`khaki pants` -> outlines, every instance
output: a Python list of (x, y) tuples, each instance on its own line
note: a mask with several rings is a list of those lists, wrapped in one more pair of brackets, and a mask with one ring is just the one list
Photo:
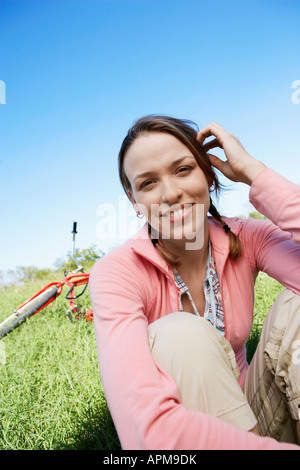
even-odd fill
[(297, 443), (296, 430), (296, 422), (300, 417), (300, 297), (286, 289), (279, 296), (267, 316), (256, 352), (250, 364), (242, 390), (237, 381), (239, 374), (234, 353), (229, 342), (205, 320), (187, 312), (175, 312), (163, 317), (149, 325), (148, 329), (150, 349), (154, 357), (164, 370), (172, 376), (177, 385), (182, 403), (189, 409), (211, 414), (240, 428), (248, 431), (257, 426), (263, 436), (269, 436), (284, 442)]

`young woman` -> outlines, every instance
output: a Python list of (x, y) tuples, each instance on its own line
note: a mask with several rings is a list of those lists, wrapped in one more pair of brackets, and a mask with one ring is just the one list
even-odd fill
[[(119, 155), (120, 180), (139, 217), (144, 214), (147, 222), (137, 235), (99, 260), (90, 274), (90, 291), (93, 305), (101, 378), (108, 403), (123, 449), (299, 449), (300, 435), (300, 365), (300, 307), (300, 188), (279, 175), (248, 154), (238, 140), (214, 122), (198, 132), (193, 123), (164, 116), (150, 116), (139, 119), (132, 127), (123, 142)], [(220, 187), (214, 168), (218, 169), (230, 180), (250, 185), (250, 202), (272, 222), (221, 217), (209, 196)], [(259, 271), (264, 271), (286, 287), (267, 316), (258, 348), (251, 364), (247, 364), (245, 343), (250, 333), (253, 318), (254, 284)], [(225, 162), (208, 152), (215, 147), (223, 148), (226, 158)], [(209, 136), (214, 136), (214, 140), (204, 143)]]

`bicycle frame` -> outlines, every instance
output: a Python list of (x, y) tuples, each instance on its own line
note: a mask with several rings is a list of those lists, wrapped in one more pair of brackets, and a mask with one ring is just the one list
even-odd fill
[(70, 289), (66, 297), (70, 301), (70, 307), (69, 311), (73, 311), (77, 314), (76, 306), (73, 300), (82, 295), (84, 291), (80, 294), (74, 297), (67, 297), (69, 294), (73, 294), (75, 287), (82, 285), (87, 285), (89, 278), (89, 273), (80, 273), (72, 272), (67, 275), (59, 282), (55, 281), (48, 284), (41, 289), (31, 297), (24, 302), (24, 303), (17, 307), (17, 311), (26, 306), (30, 302), (48, 289), (52, 286), (57, 286), (57, 294), (53, 297), (37, 311), (33, 314), (35, 315), (43, 309), (57, 297), (61, 294), (64, 285), (69, 285)]
[[(4, 320), (0, 325), (1, 330), (4, 327), (4, 334), (8, 334), (12, 330), (4, 326), (16, 320), (19, 318), (21, 322), (12, 327), (13, 329), (19, 325), (26, 318), (35, 315), (42, 310), (61, 294), (64, 286), (67, 285), (70, 289), (65, 297), (69, 300), (70, 306), (66, 313), (70, 320), (73, 321), (72, 313), (76, 314), (78, 319), (81, 313), (87, 321), (93, 321), (93, 312), (92, 308), (84, 312), (84, 308), (80, 313), (78, 310), (74, 302), (74, 300), (82, 295), (87, 287), (89, 280), (89, 273), (83, 273), (83, 266), (79, 265), (74, 255), (75, 239), (77, 224), (78, 223), (74, 221), (72, 234), (73, 234), (71, 257), (77, 266), (76, 270), (68, 273), (64, 272), (65, 276), (61, 281), (54, 281), (49, 283), (20, 305), (14, 310), (14, 313)], [(74, 295), (74, 288), (81, 285), (86, 285), (80, 294)], [(38, 297), (40, 296), (50, 290), (44, 301), (40, 303)], [(35, 308), (31, 311), (29, 310), (31, 301), (35, 303)], [(56, 289), (53, 288), (55, 285)]]

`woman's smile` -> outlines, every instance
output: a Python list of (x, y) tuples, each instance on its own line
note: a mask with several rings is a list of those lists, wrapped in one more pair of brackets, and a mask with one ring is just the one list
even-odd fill
[[(161, 238), (165, 240), (191, 240), (196, 237), (197, 231), (203, 228), (210, 202), (209, 197), (209, 186), (203, 171), (198, 164), (194, 156), (186, 146), (174, 136), (168, 133), (146, 133), (139, 136), (128, 150), (124, 164), (125, 170), (131, 185), (131, 190), (127, 192), (136, 209), (143, 213), (150, 225), (159, 232)], [(203, 210), (199, 210), (199, 206), (203, 206)]]
[(164, 213), (163, 213), (161, 217), (162, 217), (169, 220), (169, 222), (179, 222), (184, 220), (187, 216), (191, 214), (192, 210), (193, 204), (184, 204), (184, 205), (178, 208), (171, 207)]

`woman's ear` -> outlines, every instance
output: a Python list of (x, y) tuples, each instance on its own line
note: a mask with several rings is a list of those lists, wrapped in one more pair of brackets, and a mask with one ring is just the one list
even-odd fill
[(208, 176), (207, 177), (207, 183), (210, 191), (214, 190), (212, 189), (211, 189), (214, 185), (214, 181), (212, 177)]
[(127, 195), (131, 202), (133, 207), (137, 214), (139, 214), (139, 207), (133, 195), (131, 190), (128, 190), (127, 193)]
[(130, 200), (133, 206), (134, 205), (136, 204), (136, 201), (133, 195), (131, 190), (129, 190), (131, 189), (127, 190), (127, 195)]

